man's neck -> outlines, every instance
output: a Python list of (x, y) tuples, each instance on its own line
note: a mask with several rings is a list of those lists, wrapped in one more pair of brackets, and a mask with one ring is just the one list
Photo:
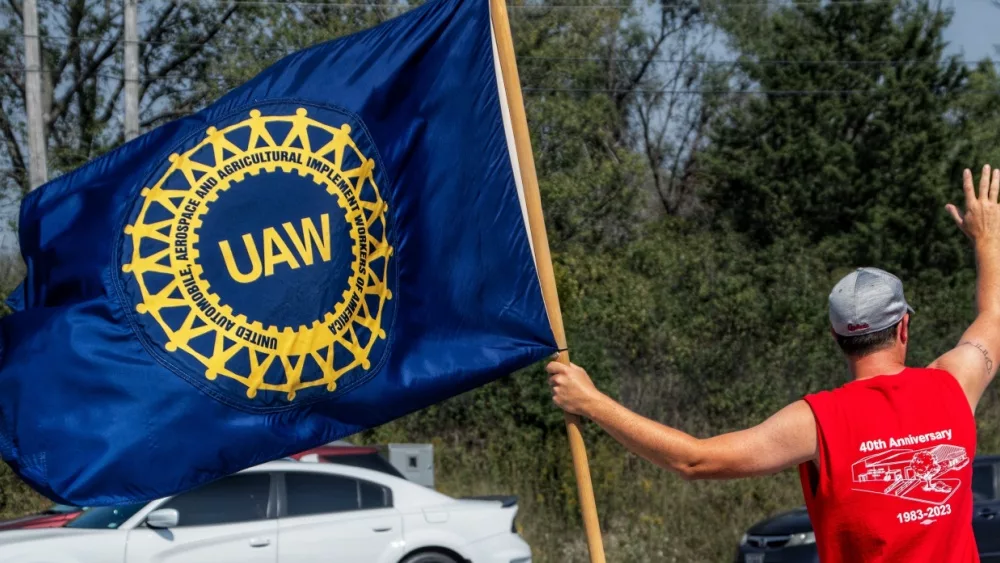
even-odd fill
[(905, 369), (905, 363), (899, 359), (897, 355), (892, 351), (886, 350), (867, 355), (859, 358), (848, 358), (849, 368), (855, 380), (864, 380), (883, 375), (897, 375)]

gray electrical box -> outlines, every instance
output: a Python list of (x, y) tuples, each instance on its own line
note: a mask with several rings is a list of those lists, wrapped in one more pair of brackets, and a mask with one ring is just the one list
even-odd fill
[(434, 489), (434, 457), (432, 444), (389, 444), (379, 448), (382, 454), (406, 479), (429, 488)]

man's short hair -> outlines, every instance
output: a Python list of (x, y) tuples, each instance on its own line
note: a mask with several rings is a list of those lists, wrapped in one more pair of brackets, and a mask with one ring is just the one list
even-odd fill
[(862, 335), (854, 336), (845, 336), (835, 333), (837, 342), (843, 352), (849, 356), (856, 357), (863, 357), (884, 349), (891, 347), (896, 341), (896, 331), (901, 321), (885, 329)]

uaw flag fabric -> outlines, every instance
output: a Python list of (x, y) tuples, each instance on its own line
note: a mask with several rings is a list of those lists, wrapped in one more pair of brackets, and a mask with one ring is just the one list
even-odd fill
[(538, 281), (487, 0), (436, 0), (372, 29), (291, 54), (204, 110), (159, 128), (28, 194), (20, 211), (19, 235), (28, 272), (11, 314), (0, 322), (0, 453), (19, 475), (52, 500), (82, 506), (139, 502), (180, 492), (238, 470), (322, 444), (390, 420), (493, 380), (557, 352)]

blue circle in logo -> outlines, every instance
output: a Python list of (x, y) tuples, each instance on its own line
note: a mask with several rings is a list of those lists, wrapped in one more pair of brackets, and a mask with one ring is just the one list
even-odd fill
[(342, 300), (352, 272), (353, 243), (345, 209), (340, 207), (335, 196), (328, 193), (326, 187), (296, 173), (277, 170), (248, 176), (222, 191), (203, 216), (197, 245), (204, 278), (223, 303), (232, 308), (234, 314), (241, 314), (266, 326), (278, 327), (308, 325), (320, 320)]

